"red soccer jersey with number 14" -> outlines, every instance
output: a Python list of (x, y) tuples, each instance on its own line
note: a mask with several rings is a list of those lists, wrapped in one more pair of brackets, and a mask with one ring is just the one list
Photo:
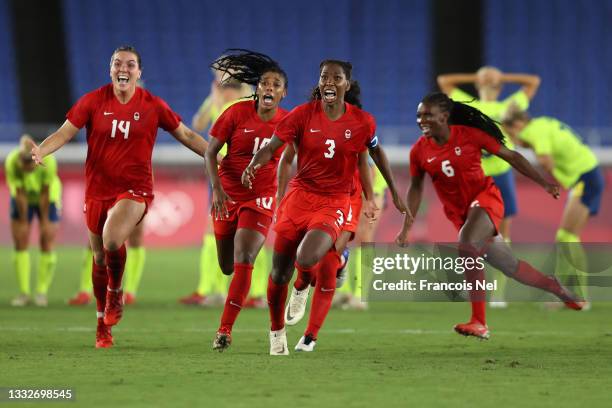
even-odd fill
[(237, 201), (246, 201), (264, 197), (273, 197), (277, 192), (276, 168), (283, 149), (280, 149), (274, 154), (273, 159), (257, 171), (253, 189), (245, 188), (241, 182), (241, 175), (257, 151), (269, 143), (277, 124), (288, 112), (278, 107), (275, 117), (264, 123), (256, 112), (255, 101), (251, 100), (236, 103), (225, 110), (223, 114), (219, 117), (210, 131), (211, 136), (228, 144), (227, 154), (220, 164), (219, 174), (223, 188), (230, 198)]
[(130, 190), (146, 196), (153, 196), (153, 188), (151, 158), (158, 128), (171, 132), (179, 127), (181, 119), (162, 99), (139, 87), (128, 103), (122, 105), (113, 93), (113, 86), (108, 84), (83, 96), (70, 110), (66, 117), (77, 128), (86, 127), (88, 148), (86, 163), (86, 199), (108, 200)]
[(467, 126), (451, 125), (449, 140), (443, 145), (438, 145), (433, 138), (421, 136), (412, 148), (410, 154), (410, 170), (412, 177), (426, 173), (430, 175), (435, 189), (443, 205), (446, 214), (452, 220), (460, 219), (465, 220), (470, 205), (475, 199), (477, 195), (493, 184), (492, 178), (485, 176), (481, 166), (481, 148), (493, 154), (497, 153), (501, 146), (499, 142), (481, 130)]
[(350, 195), (353, 189), (353, 181), (354, 173), (357, 167), (359, 153), (365, 151), (375, 138), (376, 124), (372, 115), (350, 104), (345, 103), (346, 111), (338, 120), (331, 121), (324, 112), (320, 99), (295, 107), (279, 124), (275, 132), (276, 136), (287, 143), (293, 143), (297, 146), (298, 160), (298, 171), (290, 186), (323, 195)]

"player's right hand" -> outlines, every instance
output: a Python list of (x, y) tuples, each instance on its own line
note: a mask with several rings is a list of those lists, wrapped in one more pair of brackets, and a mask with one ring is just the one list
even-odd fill
[(31, 152), (32, 160), (38, 165), (44, 166), (42, 159), (43, 159), (42, 154), (41, 156), (40, 148), (36, 143), (32, 141), (31, 144)]
[(213, 198), (212, 203), (213, 209), (213, 213), (215, 220), (221, 220), (229, 218), (229, 211), (227, 207), (227, 202), (234, 203), (234, 202), (225, 192), (221, 186), (217, 187), (213, 187)]
[(559, 185), (552, 183), (550, 183), (544, 187), (545, 189), (553, 198), (558, 199), (560, 195), (560, 189)]
[(245, 169), (241, 177), (241, 179), (243, 186), (247, 188), (252, 189), (252, 181), (255, 177), (255, 174), (261, 165), (257, 164), (250, 163)]

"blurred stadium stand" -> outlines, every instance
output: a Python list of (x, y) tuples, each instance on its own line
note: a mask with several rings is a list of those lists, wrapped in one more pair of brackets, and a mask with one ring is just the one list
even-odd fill
[[(216, 0), (88, 0), (62, 0), (71, 95), (74, 101), (83, 94), (108, 82), (108, 65), (112, 49), (121, 44), (133, 44), (142, 54), (145, 85), (154, 93), (165, 98), (187, 124), (209, 90), (212, 77), (207, 65), (225, 49), (232, 47), (250, 48), (269, 54), (279, 61), (288, 73), (290, 82), (289, 95), (282, 105), (290, 108), (304, 101), (317, 81), (318, 63), (325, 58), (347, 59), (354, 63), (354, 76), (362, 85), (364, 107), (376, 116), (384, 145), (403, 147), (394, 151), (394, 160), (406, 162), (407, 148), (419, 135), (413, 119), (416, 104), (430, 89), (434, 74), (431, 62), (431, 6), (427, 0), (384, 0), (337, 0), (332, 6), (325, 0), (298, 1), (270, 0), (265, 3), (237, 1), (228, 9)], [(612, 59), (611, 32), (612, 0), (588, 0), (579, 3), (569, 0), (482, 0), (485, 10), (483, 60), (504, 70), (534, 72), (543, 78), (542, 86), (532, 105), (532, 113), (555, 116), (569, 123), (592, 145), (612, 147), (610, 112)], [(11, 24), (6, 0), (0, 2), (0, 90), (3, 94), (0, 104), (0, 158), (15, 144), (21, 130), (16, 74), (12, 58)], [(172, 139), (161, 131), (157, 156), (183, 160), (176, 144), (164, 144)], [(82, 147), (72, 146), (62, 154), (72, 158), (71, 148), (82, 161)], [(64, 120), (59, 117), (57, 124), (43, 125), (38, 133), (46, 134)]]

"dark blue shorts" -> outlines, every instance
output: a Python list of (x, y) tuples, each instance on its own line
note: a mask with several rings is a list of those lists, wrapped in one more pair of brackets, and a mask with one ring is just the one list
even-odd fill
[(605, 183), (603, 172), (599, 165), (592, 170), (581, 175), (574, 187), (571, 194), (580, 194), (581, 202), (589, 208), (589, 215), (596, 215), (599, 211), (601, 203), (602, 195)]
[[(35, 214), (38, 219), (40, 219), (40, 210), (38, 204), (28, 204), (28, 212), (27, 216), (28, 222), (31, 222)], [(49, 209), (49, 220), (52, 222), (58, 222), (60, 219), (60, 212), (57, 207), (56, 203), (52, 202)], [(17, 204), (15, 198), (11, 197), (10, 202), (10, 217), (13, 221), (19, 219)]]
[(504, 205), (504, 218), (512, 217), (517, 214), (518, 210), (516, 195), (515, 177), (512, 170), (508, 170), (508, 171), (502, 174), (493, 177), (494, 181), (496, 185), (499, 189), (501, 193)]

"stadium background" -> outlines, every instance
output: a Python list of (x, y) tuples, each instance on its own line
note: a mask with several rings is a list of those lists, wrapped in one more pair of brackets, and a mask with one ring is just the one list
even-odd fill
[[(49, 292), (49, 308), (11, 308), (8, 301), (17, 293), (8, 224), (8, 191), (0, 168), (0, 386), (70, 386), (76, 390), (77, 401), (69, 406), (221, 406), (244, 407), (300, 405), (367, 407), (376, 406), (515, 406), (554, 407), (570, 405), (609, 407), (612, 349), (609, 303), (597, 303), (589, 313), (546, 312), (537, 304), (513, 304), (507, 310), (489, 310), (493, 340), (481, 343), (456, 337), (450, 327), (465, 318), (469, 305), (451, 303), (372, 303), (368, 313), (332, 310), (314, 353), (275, 360), (268, 357), (267, 312), (247, 309), (240, 316), (231, 350), (221, 355), (209, 351), (221, 310), (183, 307), (176, 300), (194, 289), (207, 200), (201, 161), (162, 132), (154, 154), (157, 199), (147, 221), (146, 247), (150, 247), (138, 304), (130, 306), (115, 333), (117, 346), (109, 350), (94, 350), (93, 307), (69, 308), (64, 304), (77, 287), (79, 266), (86, 237), (82, 216), (84, 135), (58, 153), (64, 188), (64, 209), (56, 278)], [(25, 130), (40, 139), (58, 127), (72, 103), (83, 94), (108, 82), (108, 65), (113, 48), (130, 42), (142, 53), (146, 86), (165, 99), (188, 123), (210, 88), (209, 62), (228, 47), (245, 47), (271, 54), (286, 68), (290, 78), (289, 96), (282, 105), (288, 109), (303, 101), (317, 79), (319, 61), (331, 57), (351, 60), (362, 86), (364, 106), (377, 116), (380, 137), (391, 158), (403, 192), (408, 184), (408, 149), (419, 134), (414, 123), (416, 104), (423, 95), (435, 89), (436, 74), (457, 71), (470, 72), (487, 63), (505, 70), (540, 74), (543, 81), (530, 110), (535, 115), (552, 115), (570, 124), (595, 148), (605, 167), (609, 187), (611, 178), (612, 0), (368, 0), (310, 1), (110, 0), (0, 0), (0, 162)], [(518, 177), (520, 213), (514, 224), (514, 241), (552, 242), (565, 200), (552, 201), (536, 185)], [(454, 241), (455, 235), (429, 185), (412, 239)], [(608, 187), (600, 215), (588, 224), (584, 240), (612, 242), (612, 195)], [(400, 220), (391, 207), (384, 215), (376, 240), (392, 240)], [(289, 329), (290, 347), (298, 340), (303, 325)]]
[[(341, 0), (331, 6), (325, 1), (298, 2), (275, 0), (265, 2), (234, 1), (230, 11), (217, 1), (80, 0), (20, 1), (0, 0), (0, 158), (5, 156), (25, 130), (42, 139), (62, 122), (66, 111), (81, 95), (108, 82), (108, 60), (113, 49), (121, 44), (133, 44), (143, 56), (143, 78), (148, 89), (168, 101), (187, 124), (208, 92), (212, 77), (207, 65), (228, 47), (248, 48), (267, 53), (282, 63), (290, 78), (289, 95), (282, 105), (288, 109), (304, 101), (317, 79), (318, 63), (325, 58), (345, 59), (354, 62), (354, 77), (362, 83), (364, 107), (377, 117), (379, 135), (391, 158), (403, 191), (407, 185), (407, 162), (409, 146), (420, 135), (414, 123), (415, 106), (423, 95), (435, 89), (435, 76), (447, 72), (472, 72), (482, 65), (494, 65), (505, 71), (536, 73), (543, 82), (530, 108), (532, 115), (551, 115), (573, 126), (594, 149), (604, 164), (612, 164), (612, 125), (610, 119), (612, 94), (611, 1), (589, 0), (579, 4), (569, 0), (399, 1)], [(173, 141), (170, 135), (160, 132), (155, 153), (156, 206), (148, 217), (146, 240), (148, 246), (198, 245), (205, 223), (207, 191), (204, 185), (201, 160)], [(520, 210), (513, 232), (514, 241), (552, 241), (565, 199), (553, 203), (534, 185), (519, 177), (518, 184)], [(80, 244), (85, 236), (81, 212), (83, 185), (84, 135), (58, 153), (61, 175), (65, 183), (64, 212), (60, 244)], [(445, 219), (430, 188), (413, 239), (447, 241), (454, 239), (454, 230)], [(609, 241), (612, 237), (612, 210), (605, 205), (596, 222), (590, 223), (584, 234), (585, 241)], [(9, 245), (7, 188), (0, 180), (0, 245)], [(386, 212), (376, 240), (392, 241), (399, 218), (392, 210)], [(611, 202), (612, 194), (608, 188), (603, 202)], [(504, 95), (516, 89), (506, 85)]]

